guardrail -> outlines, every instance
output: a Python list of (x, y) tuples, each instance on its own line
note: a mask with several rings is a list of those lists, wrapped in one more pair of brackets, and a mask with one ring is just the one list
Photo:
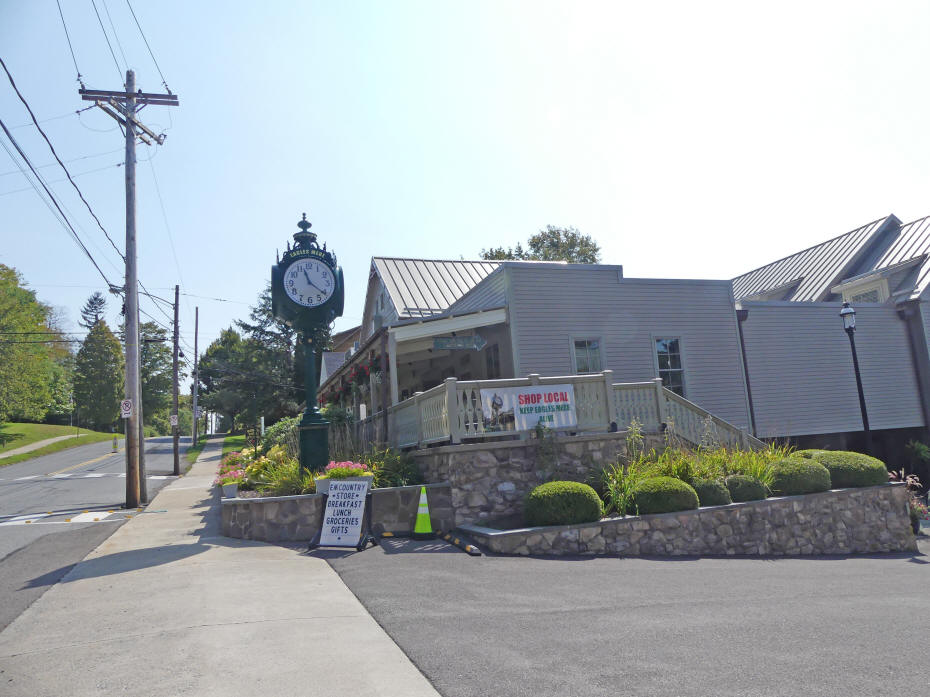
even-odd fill
[(379, 412), (355, 424), (358, 443), (385, 442), (396, 448), (422, 447), (438, 443), (456, 444), (468, 441), (508, 438), (530, 431), (488, 429), (481, 403), (481, 391), (500, 388), (573, 384), (578, 425), (570, 428), (572, 432), (606, 432), (626, 429), (635, 418), (646, 432), (662, 432), (667, 429), (695, 445), (713, 443), (742, 448), (761, 447), (763, 443), (738, 427), (723, 420), (662, 386), (661, 379), (635, 383), (614, 383), (611, 370), (596, 374), (544, 377), (535, 374), (519, 379), (460, 381), (453, 377), (447, 378), (444, 383), (387, 409), (387, 439), (384, 433), (384, 414)]

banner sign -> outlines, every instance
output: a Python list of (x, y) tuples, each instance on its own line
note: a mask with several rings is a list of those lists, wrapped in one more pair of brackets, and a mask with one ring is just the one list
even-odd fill
[(351, 480), (330, 480), (319, 546), (330, 546), (357, 547), (361, 538), (366, 496), (372, 477), (364, 477), (365, 481)]
[(486, 389), (480, 390), (485, 431), (532, 430), (540, 421), (544, 426), (554, 429), (570, 428), (577, 425), (577, 417), (573, 384), (559, 384), (555, 385), (532, 385), (521, 387)]

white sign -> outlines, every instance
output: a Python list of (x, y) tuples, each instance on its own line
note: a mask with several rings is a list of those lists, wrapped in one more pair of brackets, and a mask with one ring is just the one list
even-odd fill
[(195, 411), (195, 412), (194, 416), (195, 420), (199, 420), (201, 418), (202, 412), (201, 407), (198, 406)]
[(170, 414), (169, 419), (170, 426), (174, 427), (178, 426), (178, 416), (176, 415), (171, 415)]
[(133, 414), (133, 405), (131, 400), (126, 399), (121, 401), (120, 406), (121, 414), (121, 418), (126, 419), (131, 418)]
[(343, 546), (354, 547), (360, 542), (362, 521), (364, 514), (366, 496), (371, 478), (365, 476), (364, 481), (350, 480), (330, 480), (329, 489), (319, 546)]
[(553, 429), (569, 428), (577, 425), (577, 417), (573, 384), (556, 384), (480, 390), (485, 431), (521, 431), (534, 429), (538, 423)]

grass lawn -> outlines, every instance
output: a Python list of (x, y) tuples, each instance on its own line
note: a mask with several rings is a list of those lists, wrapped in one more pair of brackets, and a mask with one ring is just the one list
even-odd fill
[(223, 456), (230, 452), (241, 450), (246, 446), (245, 435), (229, 435), (224, 439), (222, 453)]
[[(0, 467), (77, 446), (104, 441), (111, 440), (114, 434), (91, 431), (84, 428), (79, 429), (75, 427), (43, 424), (21, 423), (5, 423), (0, 425)], [(62, 436), (73, 435), (78, 432), (82, 434), (79, 438), (68, 438), (23, 454), (4, 457), (3, 453), (43, 440)]]
[(198, 441), (196, 445), (189, 447), (185, 454), (188, 463), (192, 464), (196, 461), (206, 444), (207, 440), (205, 437), (201, 437)]

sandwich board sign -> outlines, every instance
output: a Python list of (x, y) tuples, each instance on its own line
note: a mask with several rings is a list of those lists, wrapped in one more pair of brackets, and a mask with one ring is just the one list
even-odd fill
[(356, 480), (330, 480), (328, 493), (321, 531), (319, 546), (356, 547), (360, 544), (366, 499), (371, 477), (363, 477), (364, 481)]

